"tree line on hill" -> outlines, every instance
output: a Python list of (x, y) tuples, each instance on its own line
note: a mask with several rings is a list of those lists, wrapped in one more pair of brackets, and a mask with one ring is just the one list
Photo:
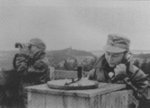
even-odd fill
[(70, 48), (66, 48), (68, 49), (59, 50), (51, 51), (47, 52), (47, 55), (51, 66), (55, 67), (55, 69), (70, 70), (76, 70), (78, 65), (79, 65), (79, 64), (84, 66), (84, 70), (90, 70), (90, 69), (92, 65), (95, 61), (96, 59), (94, 58), (96, 58), (92, 53), (87, 51), (77, 50)]
[[(46, 52), (51, 66), (55, 67), (56, 69), (71, 70), (75, 70), (77, 66), (77, 61), (81, 59), (83, 59), (82, 61), (84, 66), (84, 70), (86, 71), (90, 70), (93, 66), (95, 62), (97, 59), (97, 57), (92, 54), (93, 53), (87, 51), (77, 50), (71, 48), (67, 48), (65, 49), (52, 51), (48, 51)], [(150, 74), (150, 54), (137, 54), (132, 56), (136, 59), (134, 64), (138, 67), (142, 69), (146, 74)], [(11, 68), (13, 58), (14, 54), (18, 51), (8, 51), (6, 52), (1, 52), (0, 65), (0, 67), (9, 68)], [(61, 67), (62, 64), (65, 67)]]
[(135, 60), (134, 64), (142, 70), (145, 71), (143, 72), (150, 76), (150, 61), (145, 58), (141, 61), (142, 60)]
[[(56, 51), (52, 53), (48, 56), (50, 61), (52, 64), (56, 69), (71, 70), (76, 70), (78, 65), (77, 61), (78, 63), (77, 57), (81, 56), (84, 57), (85, 55), (85, 58), (82, 60), (83, 70), (85, 71), (89, 71), (93, 66), (98, 58), (91, 53), (89, 52), (77, 50), (69, 49), (66, 49), (62, 50)], [(135, 58), (134, 64), (138, 67), (142, 69), (146, 74), (150, 75), (150, 54), (137, 54), (132, 56)], [(93, 59), (87, 58), (86, 59), (86, 56), (91, 56), (92, 58)], [(63, 65), (62, 67), (59, 65)]]
[(142, 70), (144, 71), (144, 74), (145, 72), (148, 76), (148, 77), (150, 81), (150, 54), (138, 54), (134, 55), (135, 60), (134, 63), (134, 64)]

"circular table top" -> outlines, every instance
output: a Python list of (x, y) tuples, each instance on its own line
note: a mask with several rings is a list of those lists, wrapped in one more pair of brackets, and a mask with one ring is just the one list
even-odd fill
[(92, 81), (85, 78), (81, 78), (83, 79), (79, 79), (81, 80), (75, 79), (73, 82), (72, 79), (66, 79), (54, 80), (47, 82), (48, 87), (52, 89), (56, 89), (69, 90), (80, 90), (91, 89), (98, 88), (98, 83), (96, 81)]

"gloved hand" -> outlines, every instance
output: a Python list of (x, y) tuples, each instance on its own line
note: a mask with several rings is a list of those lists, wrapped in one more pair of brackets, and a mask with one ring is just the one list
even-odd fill
[(126, 70), (127, 68), (125, 64), (119, 64), (119, 66), (118, 64), (114, 70), (115, 76), (115, 78), (120, 79), (124, 78), (128, 75), (127, 74)]

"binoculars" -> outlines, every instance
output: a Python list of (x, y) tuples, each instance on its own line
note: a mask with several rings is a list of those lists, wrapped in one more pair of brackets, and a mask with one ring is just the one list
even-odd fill
[(15, 48), (22, 48), (29, 47), (29, 46), (23, 43), (21, 43), (17, 42), (16, 44), (15, 42)]
[(27, 54), (28, 55), (30, 51), (30, 46), (27, 44), (21, 43), (17, 42), (19, 43), (15, 43), (15, 48), (19, 48), (20, 53)]

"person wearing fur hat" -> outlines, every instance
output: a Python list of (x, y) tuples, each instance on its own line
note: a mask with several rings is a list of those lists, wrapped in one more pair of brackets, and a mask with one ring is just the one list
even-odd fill
[(104, 47), (104, 52), (105, 52), (98, 60), (94, 66), (94, 68), (89, 72), (88, 77), (91, 80), (95, 80), (100, 82), (113, 83), (124, 83), (128, 85), (129, 87), (130, 88), (134, 90), (137, 98), (141, 100), (142, 98), (147, 99), (146, 94), (147, 89), (149, 85), (147, 78), (147, 75), (140, 69), (133, 64), (133, 62), (132, 55), (131, 55), (129, 47), (130, 47), (130, 40), (117, 34), (110, 34), (109, 36), (108, 34), (108, 39), (106, 44)]
[[(14, 67), (20, 77), (21, 87), (20, 91), (22, 92), (22, 97), (23, 101), (27, 101), (26, 100), (26, 95), (24, 91), (24, 87), (33, 85), (46, 83), (46, 82), (50, 80), (49, 71), (49, 62), (47, 57), (46, 56), (45, 49), (46, 51), (46, 46), (44, 42), (40, 39), (38, 38), (34, 38), (30, 40), (28, 44), (28, 51), (25, 51), (29, 53), (20, 53), (16, 54), (13, 63)], [(25, 103), (27, 102), (23, 102)]]

